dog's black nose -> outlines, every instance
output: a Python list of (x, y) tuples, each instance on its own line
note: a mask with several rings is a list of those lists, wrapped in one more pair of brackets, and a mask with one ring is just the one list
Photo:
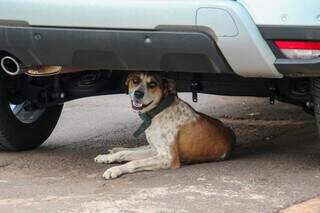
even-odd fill
[(139, 91), (135, 91), (134, 94), (135, 98), (139, 99), (143, 98), (144, 94), (143, 92)]

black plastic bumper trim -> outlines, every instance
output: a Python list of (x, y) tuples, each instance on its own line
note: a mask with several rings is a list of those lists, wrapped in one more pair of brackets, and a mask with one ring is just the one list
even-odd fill
[(9, 53), (21, 60), (23, 64), (32, 66), (41, 65), (82, 66), (87, 68), (94, 69), (125, 70), (160, 71), (194, 72), (205, 73), (233, 73), (217, 46), (215, 42), (211, 37), (204, 33), (198, 32), (190, 32), (127, 30), (89, 29), (65, 28), (29, 27), (0, 26), (0, 51), (4, 51)]
[(260, 25), (258, 27), (264, 39), (269, 40), (275, 40), (279, 39), (286, 40), (320, 40), (320, 26), (276, 26), (278, 25), (268, 26)]
[(320, 75), (320, 59), (305, 60), (299, 59), (294, 59), (296, 60), (290, 59), (277, 59), (275, 63), (275, 65), (279, 72), (283, 74), (284, 76), (293, 77), (319, 77)]

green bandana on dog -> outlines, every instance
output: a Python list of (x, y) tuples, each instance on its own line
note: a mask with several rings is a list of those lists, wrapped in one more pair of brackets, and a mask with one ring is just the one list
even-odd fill
[(172, 94), (169, 94), (167, 97), (162, 100), (158, 106), (154, 108), (147, 112), (143, 113), (139, 113), (139, 117), (143, 120), (143, 122), (138, 129), (134, 132), (133, 136), (136, 137), (137, 137), (141, 134), (150, 126), (152, 122), (152, 118), (171, 105), (174, 101), (176, 96)]

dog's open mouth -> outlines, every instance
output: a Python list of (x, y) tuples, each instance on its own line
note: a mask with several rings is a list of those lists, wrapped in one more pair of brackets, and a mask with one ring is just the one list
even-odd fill
[(141, 110), (146, 107), (153, 103), (153, 101), (149, 102), (151, 103), (145, 104), (137, 102), (131, 101), (132, 105), (132, 108), (135, 110)]

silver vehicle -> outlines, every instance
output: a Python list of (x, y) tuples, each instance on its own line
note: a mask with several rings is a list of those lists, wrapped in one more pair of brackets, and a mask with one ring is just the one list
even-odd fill
[(52, 132), (59, 118), (64, 102), (83, 97), (126, 92), (123, 83), (128, 71), (156, 71), (177, 81), (179, 91), (192, 92), (193, 100), (197, 102), (197, 92), (226, 95), (270, 97), (271, 104), (275, 99), (302, 106), (308, 111), (314, 113), (319, 123), (320, 119), (320, 35), (320, 5), (318, 0), (283, 0), (279, 1), (247, 0), (107, 0), (0, 0), (0, 61), (1, 65), (0, 92), (0, 149), (11, 151), (32, 149), (42, 144)]

